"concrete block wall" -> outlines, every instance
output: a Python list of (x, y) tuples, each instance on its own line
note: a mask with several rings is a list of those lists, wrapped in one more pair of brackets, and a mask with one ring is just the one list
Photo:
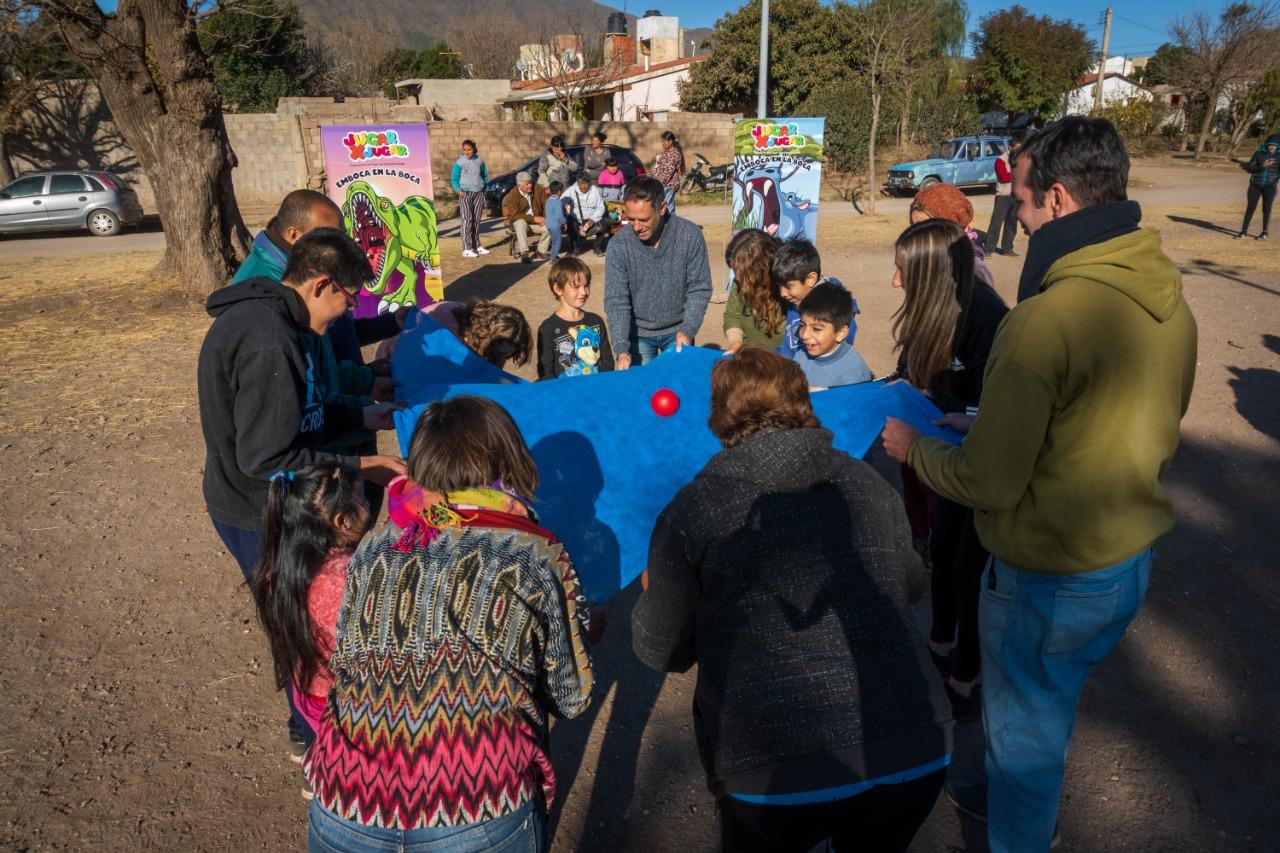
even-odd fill
[[(319, 98), (282, 98), (275, 114), (225, 114), (224, 120), (237, 163), (231, 175), (239, 204), (246, 208), (273, 208), (288, 191), (298, 188), (324, 189), (324, 167), (319, 128), (333, 124), (430, 122), (433, 179), (437, 195), (451, 195), (448, 179), (463, 139), (475, 139), (492, 176), (516, 169), (544, 151), (551, 136), (561, 134), (568, 144), (585, 144), (597, 129), (607, 132), (608, 144), (630, 148), (649, 166), (660, 149), (660, 133), (670, 129), (679, 136), (690, 164), (696, 151), (718, 164), (732, 159), (732, 117), (719, 114), (671, 114), (667, 122), (431, 121), (429, 108), (382, 98), (351, 98), (341, 103)], [(114, 170), (135, 188), (146, 212), (155, 212), (154, 196), (147, 178), (113, 122), (93, 83), (69, 80), (43, 96), (35, 115), (37, 131), (23, 138), (39, 142), (24, 146), (21, 140), (10, 140), (10, 157), (17, 172), (59, 168)], [(86, 126), (94, 128), (93, 139), (83, 138)]]

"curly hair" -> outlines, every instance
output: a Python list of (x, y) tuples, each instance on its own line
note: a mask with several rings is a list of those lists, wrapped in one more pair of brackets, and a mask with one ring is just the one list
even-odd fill
[[(464, 343), (485, 360), (500, 366), (505, 360), (510, 359), (518, 365), (524, 365), (530, 360), (532, 349), (532, 332), (524, 315), (517, 308), (488, 301), (478, 301), (464, 304), (460, 310), (455, 311)], [(503, 349), (509, 350), (504, 355)]]
[(783, 243), (775, 237), (761, 229), (744, 229), (736, 234), (727, 245), (725, 256), (726, 264), (734, 271), (734, 282), (744, 306), (750, 313), (757, 326), (770, 336), (777, 335), (782, 331), (785, 321), (785, 310), (774, 286), (772, 271), (772, 259)]
[(709, 427), (727, 449), (763, 431), (799, 428), (815, 428), (821, 425), (812, 408), (807, 379), (797, 363), (763, 347), (745, 346), (732, 357), (719, 360), (711, 372), (712, 395)]

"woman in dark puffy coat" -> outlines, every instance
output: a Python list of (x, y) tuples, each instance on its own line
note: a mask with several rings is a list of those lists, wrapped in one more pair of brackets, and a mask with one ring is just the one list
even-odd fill
[(1250, 180), (1247, 191), (1247, 205), (1241, 230), (1236, 236), (1237, 240), (1247, 236), (1249, 225), (1259, 201), (1262, 201), (1262, 230), (1257, 239), (1267, 240), (1270, 215), (1280, 179), (1280, 137), (1273, 136), (1266, 141), (1253, 156), (1246, 166), (1246, 171), (1250, 172)]

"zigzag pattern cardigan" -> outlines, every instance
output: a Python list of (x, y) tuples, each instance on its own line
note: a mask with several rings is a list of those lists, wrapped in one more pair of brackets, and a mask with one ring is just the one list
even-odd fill
[(546, 748), (547, 712), (573, 718), (588, 706), (593, 675), (584, 636), (587, 617), (580, 581), (565, 549), (550, 533), (523, 517), (479, 509), (460, 527), (444, 528), (429, 541), (405, 536), (393, 525), (366, 541), (350, 564), (331, 665), (336, 681), (304, 769), (322, 806), (342, 818), (365, 825), (403, 829), (473, 824), (517, 811), (541, 789), (548, 804), (553, 801), (555, 779)]

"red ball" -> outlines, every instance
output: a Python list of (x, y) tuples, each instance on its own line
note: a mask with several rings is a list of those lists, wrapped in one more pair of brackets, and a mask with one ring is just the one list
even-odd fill
[(679, 397), (672, 391), (666, 388), (662, 388), (655, 392), (651, 399), (651, 407), (656, 414), (662, 417), (669, 417), (675, 414), (680, 405)]

